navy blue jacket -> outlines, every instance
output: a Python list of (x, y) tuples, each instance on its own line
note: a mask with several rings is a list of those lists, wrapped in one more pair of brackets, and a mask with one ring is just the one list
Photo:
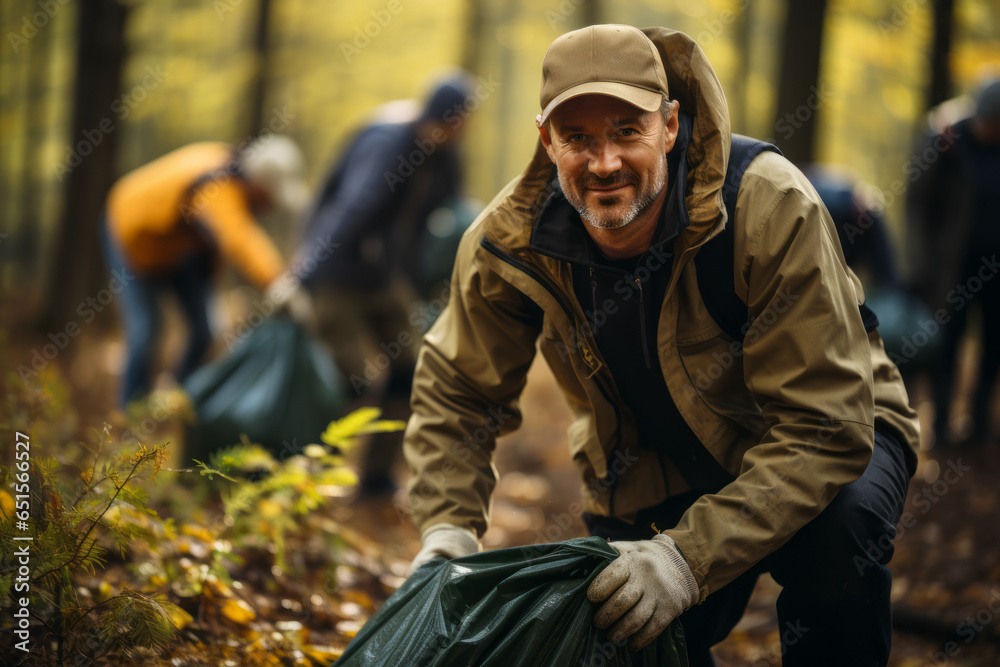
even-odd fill
[[(326, 180), (312, 209), (298, 253), (301, 268), (299, 278), (306, 286), (328, 285), (375, 291), (387, 285), (395, 272), (411, 280), (419, 263), (419, 249), (427, 215), (459, 192), (461, 178), (457, 151), (454, 146), (437, 143), (433, 139), (419, 140), (416, 134), (417, 121), (402, 123), (375, 123), (364, 128), (353, 140)], [(315, 255), (310, 249), (337, 243), (327, 260), (318, 263), (300, 261)]]

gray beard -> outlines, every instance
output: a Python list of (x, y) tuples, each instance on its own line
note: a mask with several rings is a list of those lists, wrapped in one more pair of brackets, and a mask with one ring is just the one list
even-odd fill
[(594, 228), (606, 230), (620, 229), (631, 223), (652, 205), (667, 184), (667, 158), (665, 154), (650, 187), (640, 192), (626, 212), (618, 218), (611, 218), (601, 217), (587, 206), (582, 199), (576, 197), (567, 187), (567, 183), (562, 173), (558, 173), (561, 188), (567, 200), (578, 212), (583, 220)]

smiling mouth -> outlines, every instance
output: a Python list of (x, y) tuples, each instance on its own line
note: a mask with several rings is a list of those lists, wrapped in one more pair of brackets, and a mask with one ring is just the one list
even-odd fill
[(623, 189), (631, 185), (631, 183), (624, 183), (608, 186), (588, 186), (587, 189), (594, 192), (599, 193), (613, 193)]

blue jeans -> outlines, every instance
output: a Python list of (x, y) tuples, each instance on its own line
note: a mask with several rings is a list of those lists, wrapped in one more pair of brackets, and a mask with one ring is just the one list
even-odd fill
[(126, 338), (127, 350), (126, 365), (119, 400), (121, 407), (131, 400), (147, 395), (152, 388), (152, 368), (162, 324), (158, 302), (161, 293), (169, 291), (176, 295), (189, 329), (188, 345), (175, 373), (180, 382), (196, 369), (210, 347), (212, 339), (208, 310), (212, 289), (212, 263), (209, 253), (195, 253), (187, 256), (182, 263), (171, 271), (150, 275), (137, 275), (126, 267), (123, 253), (108, 231), (106, 217), (101, 224), (102, 244), (109, 271), (128, 276), (120, 295), (119, 309)]
[[(723, 640), (742, 617), (758, 577), (767, 571), (783, 588), (776, 603), (784, 667), (886, 666), (890, 650), (892, 625), (890, 600), (891, 574), (887, 565), (893, 554), (892, 543), (910, 482), (902, 444), (891, 434), (876, 430), (873, 457), (861, 478), (843, 488), (827, 508), (785, 544), (735, 580), (709, 595), (704, 602), (680, 616), (687, 641), (691, 667), (713, 667), (710, 648)], [(615, 540), (635, 540), (652, 538), (651, 522), (660, 527), (676, 525), (681, 515), (703, 493), (691, 492), (670, 498), (660, 505), (642, 510), (633, 525), (616, 519), (583, 514), (591, 534)]]

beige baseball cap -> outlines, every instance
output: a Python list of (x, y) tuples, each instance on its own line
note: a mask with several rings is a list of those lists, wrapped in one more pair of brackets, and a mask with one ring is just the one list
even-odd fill
[(551, 44), (543, 60), (540, 100), (542, 111), (536, 122), (541, 125), (558, 105), (571, 98), (587, 94), (598, 94), (616, 97), (646, 111), (658, 110), (662, 99), (668, 96), (668, 85), (662, 61), (655, 45), (641, 30), (632, 26), (608, 24), (591, 26), (562, 35)]

